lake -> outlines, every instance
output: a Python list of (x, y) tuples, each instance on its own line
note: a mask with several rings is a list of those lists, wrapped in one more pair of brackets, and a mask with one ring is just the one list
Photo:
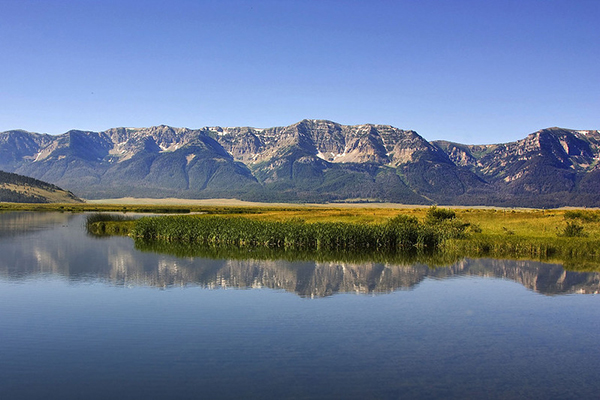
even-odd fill
[(137, 250), (132, 240), (125, 237), (94, 238), (85, 232), (85, 214), (16, 212), (0, 214), (0, 394), (2, 399), (201, 399), (265, 398), (284, 399), (398, 399), (471, 398), (502, 399), (597, 398), (600, 385), (600, 274), (565, 271), (560, 265), (529, 261), (465, 259), (446, 267), (431, 268), (424, 264), (404, 265), (304, 261), (224, 260), (174, 256)]

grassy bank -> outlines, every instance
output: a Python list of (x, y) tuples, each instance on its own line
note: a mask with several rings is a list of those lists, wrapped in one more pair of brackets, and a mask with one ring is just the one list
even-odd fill
[[(204, 212), (203, 206), (192, 209), (188, 207), (176, 206), (165, 206), (161, 205), (151, 206), (142, 205), (138, 206), (133, 205), (121, 206), (123, 205), (76, 203), (71, 204), (51, 203), (8, 203), (4, 202), (0, 204), (0, 212), (21, 211), (60, 212), (104, 212), (159, 213), (176, 213), (180, 214), (194, 212)], [(208, 207), (208, 209), (214, 208), (218, 212), (220, 211), (218, 207)]]
[(366, 213), (361, 209), (357, 212), (351, 212), (347, 210), (330, 207), (286, 206), (234, 206), (202, 205), (150, 204), (130, 205), (87, 203), (70, 204), (50, 203), (14, 203), (0, 202), (0, 212), (28, 211), (45, 212), (94, 212), (166, 214), (186, 214), (193, 213), (236, 216), (242, 215), (273, 220), (278, 219), (288, 219), (296, 215), (311, 216), (314, 212), (316, 218), (325, 216), (337, 219), (338, 215), (346, 219), (353, 216), (365, 215), (372, 221), (378, 220), (382, 217), (398, 214), (393, 210), (380, 209)]
[(600, 243), (597, 239), (583, 238), (567, 238), (563, 237), (553, 238), (527, 238), (515, 236), (508, 237), (489, 235), (472, 235), (465, 239), (455, 239), (446, 241), (440, 250), (450, 258), (464, 257), (479, 258), (485, 257), (496, 258), (519, 259), (561, 263), (568, 269), (586, 271), (600, 271)]
[(600, 263), (600, 212), (583, 210), (530, 210), (526, 211), (502, 210), (480, 210), (476, 212), (464, 210), (456, 214), (462, 219), (469, 221), (471, 234), (464, 238), (447, 240), (442, 247), (443, 251), (452, 254), (475, 257), (516, 258), (550, 261), (557, 261), (570, 266), (570, 269), (587, 269), (598, 270)]
[[(219, 247), (229, 254), (235, 253), (236, 248), (242, 249), (239, 254), (248, 254), (249, 248), (286, 249), (318, 256), (315, 251), (327, 253), (326, 259), (352, 253), (351, 258), (394, 259), (396, 253), (419, 249), (439, 249), (443, 254), (434, 256), (440, 261), (455, 260), (465, 256), (527, 259), (560, 262), (572, 269), (597, 270), (600, 265), (600, 211), (582, 210), (438, 209), (433, 208), (395, 209), (363, 209), (252, 207), (211, 207), (202, 209), (204, 215), (174, 216), (143, 218), (138, 221), (101, 221), (101, 234), (129, 235), (137, 239), (136, 245), (146, 248), (177, 248), (179, 252), (186, 253), (185, 247), (193, 249), (192, 253), (213, 254)], [(270, 250), (259, 254), (279, 258), (296, 257), (291, 253), (286, 254), (276, 251), (271, 255)]]

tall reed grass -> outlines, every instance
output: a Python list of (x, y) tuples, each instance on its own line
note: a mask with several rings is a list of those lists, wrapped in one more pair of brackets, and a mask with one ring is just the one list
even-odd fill
[(382, 224), (360, 224), (333, 222), (306, 223), (300, 220), (276, 221), (257, 220), (239, 217), (200, 216), (196, 217), (182, 216), (165, 216), (161, 217), (148, 217), (138, 220), (131, 232), (131, 236), (147, 240), (194, 243), (210, 246), (266, 247), (271, 248), (349, 250), (368, 250), (431, 249), (436, 248), (440, 243), (441, 237), (439, 231), (413, 218), (401, 216)]
[(124, 215), (105, 213), (96, 213), (89, 215), (86, 219), (86, 226), (87, 232), (95, 236), (126, 235), (129, 233), (130, 226), (134, 223), (134, 218)]
[[(588, 211), (533, 211), (521, 212), (489, 210), (469, 210), (458, 212), (433, 207), (411, 215), (401, 214), (384, 220), (383, 214), (377, 217), (380, 222), (365, 222), (365, 216), (374, 216), (369, 210), (353, 211), (325, 210), (286, 210), (274, 212), (265, 209), (243, 210), (248, 216), (229, 210), (210, 210), (214, 214), (175, 216), (147, 217), (134, 221), (121, 221), (119, 216), (103, 214), (92, 215), (88, 220), (88, 231), (101, 235), (119, 234), (132, 236), (140, 247), (147, 249), (160, 247), (162, 252), (175, 249), (183, 254), (189, 251), (207, 256), (222, 254), (257, 257), (295, 259), (299, 257), (333, 259), (391, 260), (415, 250), (419, 257), (426, 254), (430, 263), (443, 260), (449, 261), (464, 257), (482, 257), (532, 259), (562, 263), (570, 269), (587, 270), (598, 270), (600, 263), (599, 225), (595, 218), (600, 213)], [(573, 232), (561, 229), (566, 222)], [(349, 219), (342, 222), (338, 218), (345, 218), (350, 213)]]

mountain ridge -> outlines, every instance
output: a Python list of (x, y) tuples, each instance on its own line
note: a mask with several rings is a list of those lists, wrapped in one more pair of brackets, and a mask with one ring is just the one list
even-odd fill
[(600, 166), (600, 133), (596, 130), (573, 130), (555, 127), (539, 130), (518, 141), (487, 145), (468, 145), (446, 141), (428, 141), (416, 132), (378, 124), (344, 125), (330, 121), (305, 119), (292, 125), (262, 129), (249, 127), (206, 127), (198, 129), (178, 128), (162, 125), (145, 128), (112, 128), (102, 132), (72, 130), (57, 136), (15, 130), (0, 133), (0, 169), (30, 176), (66, 187), (88, 198), (103, 198), (128, 196), (201, 198), (230, 197), (258, 201), (341, 201), (351, 199), (419, 204), (487, 205), (548, 207), (567, 205), (582, 206), (600, 206)]

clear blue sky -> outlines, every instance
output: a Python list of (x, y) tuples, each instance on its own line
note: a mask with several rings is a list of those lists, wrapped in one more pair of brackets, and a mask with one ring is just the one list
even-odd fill
[(600, 129), (600, 1), (457, 0), (357, 1), (344, 0), (260, 1), (0, 0), (0, 131), (18, 129), (56, 134), (72, 129), (99, 131), (118, 126), (143, 127), (161, 124), (193, 128), (216, 125), (265, 127), (289, 125), (305, 118), (327, 119), (346, 124), (377, 123), (415, 130), (428, 140), (445, 139), (467, 143), (493, 143), (519, 139), (538, 129), (555, 126), (578, 129)]

